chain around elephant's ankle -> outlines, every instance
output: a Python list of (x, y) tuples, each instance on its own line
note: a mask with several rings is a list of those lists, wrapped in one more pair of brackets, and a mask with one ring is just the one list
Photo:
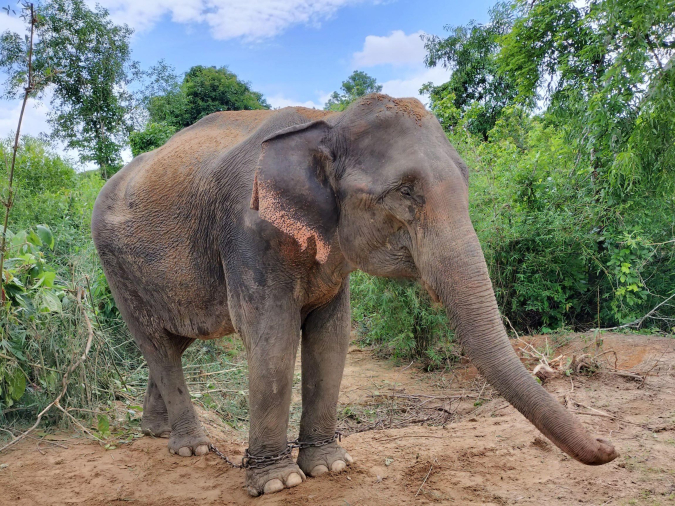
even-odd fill
[(340, 431), (336, 431), (331, 437), (316, 441), (310, 442), (303, 442), (296, 439), (288, 444), (294, 448), (304, 449), (304, 448), (325, 446), (331, 444), (337, 440), (341, 442), (342, 437), (342, 433)]
[(248, 448), (245, 450), (245, 454), (241, 466), (245, 469), (261, 469), (289, 457), (294, 446), (290, 442), (280, 454), (273, 456), (257, 456), (251, 455)]
[(257, 456), (251, 455), (248, 448), (245, 451), (245, 456), (242, 458), (241, 465), (234, 464), (221, 452), (213, 444), (209, 445), (209, 450), (233, 467), (247, 469), (261, 469), (289, 457), (293, 449), (301, 449), (313, 447), (319, 447), (329, 445), (337, 440), (341, 442), (342, 436), (342, 432), (336, 431), (332, 437), (317, 441), (307, 442), (302, 442), (297, 439), (287, 443), (286, 447), (280, 454), (273, 456)]

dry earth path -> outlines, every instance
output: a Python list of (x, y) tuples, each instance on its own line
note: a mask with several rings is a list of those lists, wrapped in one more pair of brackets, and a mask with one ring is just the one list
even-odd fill
[[(0, 456), (0, 505), (104, 505), (115, 504), (164, 505), (350, 505), (475, 504), (572, 505), (658, 505), (675, 504), (675, 340), (660, 337), (611, 334), (603, 336), (603, 351), (614, 350), (601, 356), (607, 366), (594, 375), (561, 376), (546, 383), (546, 388), (576, 412), (592, 433), (612, 439), (622, 455), (615, 461), (602, 467), (586, 467), (572, 460), (547, 441), (524, 418), (488, 388), (469, 364), (444, 373), (425, 373), (412, 366), (395, 367), (355, 348), (350, 351), (340, 401), (340, 409), (356, 413), (345, 418), (354, 427), (364, 427), (383, 412), (391, 416), (381, 424), (389, 427), (427, 410), (435, 416), (429, 423), (438, 424), (437, 414), (447, 414), (445, 426), (415, 425), (354, 433), (342, 442), (356, 461), (354, 466), (340, 474), (311, 479), (297, 488), (257, 499), (249, 498), (244, 487), (244, 472), (227, 467), (212, 454), (190, 460), (168, 454), (166, 440), (143, 437), (110, 450), (72, 434), (59, 434), (46, 441), (27, 440)], [(219, 422), (213, 414), (202, 411), (201, 416), (218, 446), (232, 456), (241, 454), (245, 447), (244, 436)], [(556, 352), (570, 357), (589, 345), (589, 336), (576, 336)], [(649, 374), (644, 383), (610, 372), (615, 368)], [(440, 399), (449, 392), (464, 392), (470, 395), (460, 400)], [(528, 338), (540, 351), (545, 345), (545, 337)], [(359, 420), (359, 414), (371, 413), (371, 420)]]

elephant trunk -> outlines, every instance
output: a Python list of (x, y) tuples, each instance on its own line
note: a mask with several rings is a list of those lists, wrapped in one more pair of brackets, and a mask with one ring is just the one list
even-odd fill
[(464, 224), (435, 225), (422, 231), (418, 252), (425, 252), (415, 259), (423, 282), (428, 289), (442, 301), (467, 355), (480, 372), (495, 389), (557, 446), (576, 460), (589, 465), (600, 465), (611, 461), (619, 455), (610, 442), (591, 437), (576, 418), (538, 384), (522, 364), (511, 345), (501, 320), (487, 268), (478, 239), (467, 215)]

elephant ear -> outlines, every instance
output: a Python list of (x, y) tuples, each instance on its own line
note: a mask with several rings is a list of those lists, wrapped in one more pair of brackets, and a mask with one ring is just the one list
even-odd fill
[(332, 128), (323, 121), (315, 121), (307, 124), (292, 126), (265, 139), (262, 144), (262, 149), (256, 170), (250, 207), (258, 211), (261, 218), (295, 239), (299, 244), (302, 251), (309, 249), (319, 263), (325, 263), (330, 251), (330, 238), (336, 229), (338, 220), (338, 204), (328, 176), (332, 161), (329, 151), (322, 143)]

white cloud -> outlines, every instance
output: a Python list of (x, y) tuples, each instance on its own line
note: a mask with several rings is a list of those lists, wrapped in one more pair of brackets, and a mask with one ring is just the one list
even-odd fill
[(376, 2), (379, 0), (86, 0), (93, 6), (96, 2), (108, 9), (115, 21), (127, 23), (139, 31), (149, 30), (165, 16), (169, 16), (173, 22), (186, 24), (205, 23), (209, 26), (213, 37), (222, 40), (237, 38), (243, 38), (247, 40), (260, 40), (273, 37), (283, 32), (291, 26), (301, 24), (317, 24), (333, 15), (342, 7), (366, 1)]
[(266, 99), (270, 105), (274, 108), (281, 108), (286, 107), (299, 106), (308, 108), (323, 109), (323, 103), (317, 103), (310, 100), (303, 102), (298, 101), (293, 99), (289, 99), (281, 94), (271, 96), (267, 96)]
[(368, 35), (364, 41), (363, 50), (353, 54), (352, 61), (354, 67), (365, 68), (381, 65), (388, 65), (402, 70), (397, 71), (402, 77), (382, 82), (383, 93), (397, 97), (412, 97), (417, 98), (425, 104), (429, 98), (420, 95), (419, 90), (424, 84), (431, 82), (435, 85), (439, 85), (448, 81), (450, 77), (450, 72), (440, 67), (428, 68), (424, 67), (424, 58), (426, 54), (424, 42), (421, 38), (424, 32), (420, 31), (406, 35), (402, 30), (396, 30), (387, 36)]
[(450, 72), (440, 67), (434, 67), (436, 68), (424, 69), (405, 78), (390, 80), (382, 83), (383, 89), (383, 93), (396, 97), (412, 97), (417, 98), (424, 103), (428, 102), (428, 97), (419, 94), (419, 89), (426, 83), (431, 82), (435, 85), (439, 85), (447, 82), (450, 78)]
[[(47, 123), (47, 117), (48, 107), (44, 102), (38, 103), (30, 99), (26, 106), (21, 129), (21, 135), (27, 134), (28, 135), (36, 136), (44, 132), (50, 132), (51, 129)], [(21, 100), (13, 100), (11, 101), (3, 101), (0, 110), (0, 137), (4, 138), (16, 132), (17, 125), (21, 109)]]
[(420, 31), (407, 35), (401, 30), (397, 30), (386, 36), (380, 36), (370, 35), (366, 37), (362, 51), (354, 53), (353, 58), (353, 66), (356, 68), (365, 68), (380, 65), (384, 65), (388, 64), (397, 66), (406, 65), (418, 66), (421, 65), (426, 54), (424, 47), (424, 42), (421, 38), (424, 32)]
[[(27, 25), (22, 18), (17, 15), (12, 14), (8, 16), (5, 11), (0, 11), (0, 33), (3, 33), (7, 30), (21, 34), (27, 33)], [(20, 8), (17, 5), (16, 8)], [(16, 14), (19, 14), (18, 10)]]

